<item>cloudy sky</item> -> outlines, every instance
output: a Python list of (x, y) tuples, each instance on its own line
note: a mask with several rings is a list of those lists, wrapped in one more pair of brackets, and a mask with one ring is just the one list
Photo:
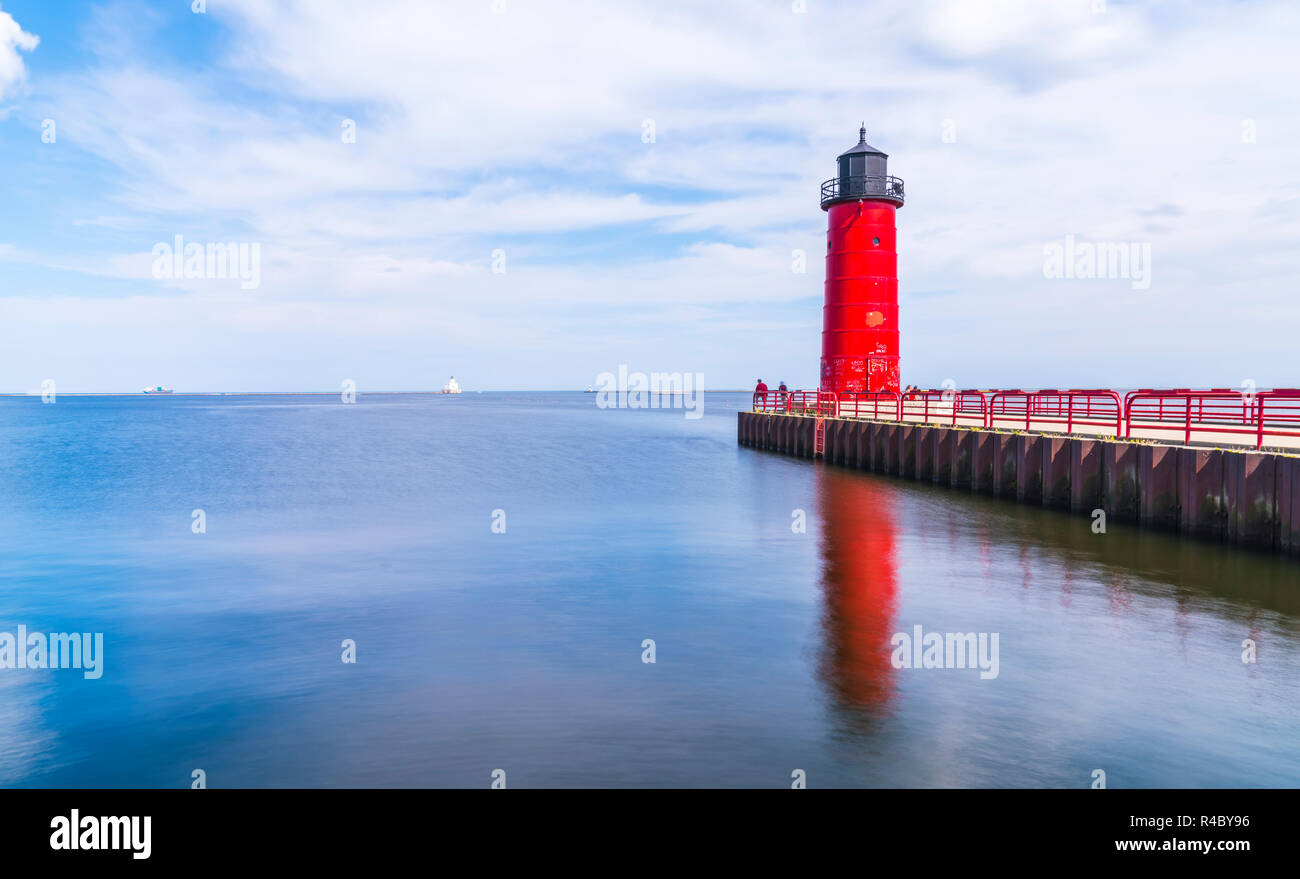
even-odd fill
[[(583, 388), (624, 363), (633, 370), (703, 372), (707, 388), (749, 387), (757, 376), (810, 388), (818, 376), (825, 222), (817, 192), (862, 122), (908, 188), (899, 233), (903, 381), (928, 386), (1175, 386), (1300, 385), (1300, 119), (1296, 99), (1300, 4), (1262, 0), (904, 0), (900, 2), (451, 0), (208, 0), (201, 14), (186, 0), (99, 3), (76, 0), (0, 0), (0, 392), (33, 390), (50, 377), (65, 391), (130, 390), (160, 382), (181, 390), (334, 390), (348, 377), (364, 390), (437, 388), (453, 372), (469, 390)], [(1044, 247), (1075, 240), (1151, 246), (1151, 286), (1138, 290), (1130, 280), (1045, 278)], [(250, 290), (236, 278), (156, 278), (153, 249), (176, 239), (258, 245), (261, 277)], [(808, 253), (806, 273), (791, 270), (798, 250)]]

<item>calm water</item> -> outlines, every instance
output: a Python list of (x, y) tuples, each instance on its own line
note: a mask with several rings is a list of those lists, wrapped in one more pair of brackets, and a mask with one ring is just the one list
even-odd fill
[[(737, 447), (735, 413), (745, 395), (708, 395), (702, 420), (686, 420), (680, 410), (602, 411), (584, 394), (476, 394), (454, 397), (300, 397), (0, 399), (0, 631), (104, 632), (104, 677), (88, 681), (76, 670), (0, 669), (0, 785), (188, 787), (193, 768), (205, 770), (209, 786), (487, 786), (499, 767), (511, 786), (789, 786), (793, 769), (805, 770), (809, 786), (1088, 786), (1099, 767), (1111, 786), (1300, 786), (1300, 564), (1123, 529), (1092, 535), (1088, 520)], [(889, 638), (916, 625), (927, 631), (999, 633), (999, 677), (986, 681), (972, 669), (894, 669)], [(1258, 663), (1241, 662), (1244, 638), (1258, 643)], [(357, 663), (341, 662), (343, 639), (357, 642)], [(205, 511), (207, 533), (191, 533), (192, 510)], [(642, 663), (642, 640), (654, 639), (657, 662)], [(492, 533), (493, 510), (504, 510), (506, 533)], [(807, 533), (791, 532), (798, 509), (806, 514)]]

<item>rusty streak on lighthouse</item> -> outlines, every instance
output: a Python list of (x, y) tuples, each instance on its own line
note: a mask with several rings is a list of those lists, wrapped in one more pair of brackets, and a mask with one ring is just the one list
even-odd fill
[(838, 392), (900, 391), (897, 258), (895, 214), (904, 201), (903, 181), (887, 174), (887, 154), (867, 144), (864, 124), (858, 144), (838, 156), (837, 176), (821, 185), (821, 205), (828, 215), (828, 224), (820, 390)]

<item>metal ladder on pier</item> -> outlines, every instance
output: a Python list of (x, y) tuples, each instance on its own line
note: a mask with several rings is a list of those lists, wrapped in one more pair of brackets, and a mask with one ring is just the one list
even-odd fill
[(826, 437), (825, 417), (835, 418), (838, 414), (838, 399), (836, 394), (827, 392), (819, 391), (817, 395), (817, 402), (814, 412), (816, 420), (814, 434), (814, 458), (824, 458)]

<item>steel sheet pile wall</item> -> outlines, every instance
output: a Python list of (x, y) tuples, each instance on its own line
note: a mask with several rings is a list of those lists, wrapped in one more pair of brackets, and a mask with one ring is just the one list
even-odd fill
[[(1181, 533), (1194, 537), (1300, 555), (1300, 456), (911, 424), (826, 418), (826, 462), (1087, 514), (1101, 508), (1111, 520)], [(740, 411), (738, 418), (739, 444), (802, 457), (812, 457), (815, 417)]]

